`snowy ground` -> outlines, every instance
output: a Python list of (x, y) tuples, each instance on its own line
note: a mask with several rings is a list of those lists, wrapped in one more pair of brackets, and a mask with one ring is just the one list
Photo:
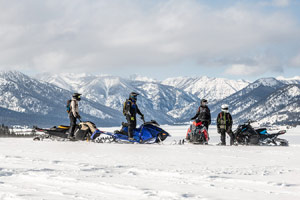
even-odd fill
[[(0, 138), (0, 200), (21, 199), (114, 199), (233, 199), (291, 200), (300, 198), (300, 128), (289, 130), (285, 137), (291, 142), (289, 147), (232, 146), (171, 145), (172, 140), (183, 139), (188, 126), (163, 126), (173, 136), (161, 145), (117, 144), (100, 144), (85, 142), (55, 142), (51, 141), (35, 142), (30, 139)], [(219, 142), (219, 136), (214, 128), (210, 129), (211, 143), (215, 144)]]

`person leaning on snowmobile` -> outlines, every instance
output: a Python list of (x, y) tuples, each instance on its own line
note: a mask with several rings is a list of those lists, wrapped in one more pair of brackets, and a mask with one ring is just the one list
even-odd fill
[(199, 107), (195, 116), (191, 118), (191, 120), (195, 120), (199, 122), (203, 122), (202, 123), (206, 128), (208, 132), (208, 128), (211, 123), (211, 117), (210, 110), (207, 105), (207, 101), (206, 99), (202, 99), (201, 101), (201, 105)]
[(81, 94), (77, 93), (75, 93), (72, 95), (72, 99), (70, 105), (69, 120), (70, 118), (70, 126), (68, 138), (73, 139), (74, 137), (74, 132), (76, 127), (76, 123), (77, 119), (81, 120), (81, 116), (79, 114), (78, 102), (81, 100)]
[(228, 106), (229, 105), (225, 104), (221, 106), (221, 112), (218, 114), (216, 122), (217, 122), (217, 130), (220, 135), (221, 133), (221, 141), (220, 145), (226, 145), (226, 132), (230, 137), (230, 145), (233, 145), (234, 141), (234, 139), (232, 131), (232, 123), (233, 125), (232, 117), (228, 110)]
[(123, 114), (125, 115), (129, 126), (128, 127), (128, 138), (129, 140), (133, 140), (133, 132), (136, 127), (136, 114), (138, 114), (140, 115), (142, 120), (144, 121), (144, 116), (140, 111), (136, 103), (137, 99), (137, 95), (139, 95), (138, 93), (132, 92), (131, 92), (129, 96), (129, 99), (126, 100), (124, 104)]

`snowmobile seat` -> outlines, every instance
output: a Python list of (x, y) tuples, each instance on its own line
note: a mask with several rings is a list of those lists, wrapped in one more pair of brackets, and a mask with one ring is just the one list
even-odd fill
[(58, 128), (63, 129), (69, 129), (70, 127), (71, 126), (59, 125)]
[(119, 130), (114, 131), (115, 134), (121, 134), (127, 136), (128, 136), (128, 133), (123, 130), (117, 131)]
[(255, 130), (260, 134), (268, 134), (267, 131), (267, 129), (265, 128), (260, 128)]

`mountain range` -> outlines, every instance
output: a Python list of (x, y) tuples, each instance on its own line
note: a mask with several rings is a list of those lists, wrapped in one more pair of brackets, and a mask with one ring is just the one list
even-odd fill
[(230, 105), (230, 110), (236, 123), (242, 122), (248, 119), (258, 120), (265, 124), (298, 124), (300, 111), (300, 79), (264, 78), (252, 82), (241, 80), (230, 80), (221, 78), (199, 77), (183, 77), (169, 78), (162, 81), (135, 75), (128, 78), (122, 78), (117, 76), (82, 74), (41, 74), (31, 77), (17, 71), (1, 71), (0, 76), (0, 119), (2, 123), (9, 125), (35, 125), (47, 127), (60, 124), (68, 124), (68, 117), (66, 111), (66, 101), (71, 98), (73, 92), (82, 93), (82, 99), (80, 103), (80, 110), (83, 120), (93, 121), (99, 126), (117, 126), (125, 120), (122, 111), (122, 106), (131, 91), (139, 92), (138, 104), (147, 121), (155, 118), (160, 124), (175, 124), (188, 122), (191, 116), (195, 114), (202, 98), (207, 98), (214, 119), (220, 110), (220, 106), (225, 103)]

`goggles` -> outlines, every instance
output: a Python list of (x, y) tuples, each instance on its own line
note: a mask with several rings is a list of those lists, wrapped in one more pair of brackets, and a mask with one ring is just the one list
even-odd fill
[(136, 100), (137, 100), (137, 96), (131, 96), (131, 99)]

